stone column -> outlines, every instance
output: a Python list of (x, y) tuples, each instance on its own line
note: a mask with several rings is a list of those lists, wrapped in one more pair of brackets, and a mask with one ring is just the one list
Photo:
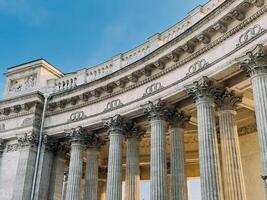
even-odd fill
[(94, 134), (92, 134), (86, 139), (87, 151), (87, 163), (86, 168), (85, 183), (85, 187), (84, 200), (97, 200), (98, 186), (98, 156), (100, 147), (104, 144), (104, 143), (99, 137)]
[(189, 120), (189, 117), (187, 116), (182, 112), (180, 112), (174, 111), (171, 116), (170, 121), (170, 126), (171, 158), (170, 164), (171, 170), (171, 198), (169, 199), (176, 200), (187, 200), (187, 183), (185, 171), (185, 162), (184, 141), (184, 123)]
[(49, 191), (49, 200), (62, 200), (62, 192), (63, 188), (62, 187), (63, 185), (64, 175), (66, 164), (66, 156), (68, 149), (66, 145), (67, 144), (61, 144), (59, 143), (56, 148), (53, 157), (53, 162), (51, 176), (50, 181), (51, 179), (49, 186), (50, 184)]
[(195, 81), (192, 85), (186, 87), (189, 95), (191, 95), (196, 103), (197, 107), (198, 134), (199, 138), (199, 149), (200, 169), (201, 189), (201, 193), (202, 199), (207, 200), (217, 200), (221, 199), (220, 187), (219, 170), (219, 166), (218, 153), (216, 131), (215, 117), (214, 102), (214, 97), (220, 93), (222, 93), (222, 90), (218, 88), (206, 77), (202, 77), (199, 81)]
[(36, 188), (34, 198), (36, 200), (44, 199), (48, 199), (49, 192), (50, 179), (51, 175), (53, 158), (53, 154), (57, 144), (58, 143), (51, 138), (46, 135), (45, 135), (43, 140), (43, 144), (41, 150), (39, 165), (38, 173), (37, 177)]
[(122, 198), (122, 156), (124, 135), (123, 124), (123, 120), (121, 116), (119, 115), (114, 115), (116, 116), (112, 117), (105, 121), (105, 125), (108, 129), (110, 142), (109, 145), (108, 169), (107, 182), (107, 186), (106, 199), (109, 200), (121, 200)]
[(17, 137), (20, 148), (20, 153), (17, 170), (16, 175), (16, 179), (14, 187), (12, 200), (29, 200), (31, 195), (31, 190), (35, 164), (37, 149), (38, 139), (34, 132), (30, 132), (28, 133), (23, 134), (25, 135), (20, 135)]
[(222, 161), (223, 178), (224, 188), (224, 195), (225, 199), (230, 200), (246, 200), (244, 179), (243, 176), (243, 171), (242, 167), (240, 150), (239, 145), (237, 128), (235, 118), (236, 112), (234, 107), (236, 103), (241, 101), (241, 98), (236, 96), (231, 92), (227, 90), (223, 95), (218, 98), (216, 102), (218, 106), (219, 125), (220, 127), (220, 139), (221, 143)]
[(139, 200), (140, 198), (140, 178), (139, 157), (139, 143), (143, 134), (144, 133), (139, 130), (133, 125), (130, 129), (127, 135), (127, 146), (126, 171), (125, 192), (125, 200)]
[(71, 145), (71, 149), (70, 162), (68, 176), (68, 181), (66, 193), (66, 199), (69, 200), (76, 200), (80, 199), (80, 192), (82, 173), (82, 165), (83, 161), (82, 159), (84, 146), (83, 141), (84, 143), (84, 138), (83, 131), (81, 127), (77, 127), (79, 128), (72, 129), (67, 135), (70, 139)]
[(150, 192), (150, 200), (167, 200), (168, 197), (167, 192), (167, 174), (166, 151), (166, 125), (167, 111), (164, 107), (162, 100), (158, 100), (154, 103), (150, 102), (145, 106), (144, 112), (148, 115), (148, 119), (150, 120), (151, 128), (151, 146), (150, 177), (151, 181)]
[[(262, 167), (262, 176), (267, 176), (267, 113), (267, 57), (267, 53), (264, 49), (262, 45), (258, 45), (255, 49), (247, 53), (244, 59), (241, 63), (241, 68), (247, 72), (250, 77), (252, 84), (253, 93), (254, 99), (257, 128), (260, 146), (261, 157)], [(266, 195), (265, 199), (267, 199), (267, 185), (265, 184)]]

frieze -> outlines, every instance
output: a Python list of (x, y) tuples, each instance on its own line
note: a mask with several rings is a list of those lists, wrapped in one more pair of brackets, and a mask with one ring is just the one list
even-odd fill
[(154, 83), (146, 88), (145, 93), (144, 92), (143, 96), (147, 96), (152, 94), (162, 89), (163, 89), (163, 87), (161, 83), (159, 82), (155, 83)]
[(120, 99), (115, 99), (117, 100), (112, 100), (111, 102), (107, 103), (106, 108), (105, 107), (104, 111), (110, 111), (122, 106), (123, 106), (123, 105)]
[(87, 117), (86, 116), (84, 112), (85, 111), (77, 111), (79, 112), (75, 112), (71, 114), (69, 120), (67, 121), (75, 122), (73, 121), (78, 121), (83, 119)]
[(208, 66), (209, 63), (204, 59), (202, 59), (198, 61), (194, 63), (194, 64), (189, 67), (188, 71), (189, 72), (185, 75), (188, 76), (199, 71), (204, 68)]
[(257, 24), (253, 27), (248, 29), (245, 33), (241, 34), (241, 37), (240, 35), (239, 40), (237, 46), (239, 46), (249, 41), (264, 31), (264, 29), (258, 24)]

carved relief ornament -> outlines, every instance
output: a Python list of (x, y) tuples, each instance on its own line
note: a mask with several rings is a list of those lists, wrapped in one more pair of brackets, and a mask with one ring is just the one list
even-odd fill
[(70, 116), (70, 117), (68, 121), (75, 122), (73, 121), (78, 121), (83, 119), (87, 117), (86, 116), (84, 112), (85, 111), (79, 111), (72, 113)]
[(185, 75), (188, 76), (202, 69), (203, 68), (207, 67), (208, 63), (209, 64), (205, 59), (202, 59), (198, 61), (194, 63), (194, 64), (189, 67), (188, 71), (189, 72)]
[(123, 105), (121, 101), (119, 100), (121, 99), (117, 99), (115, 100), (110, 101), (112, 102), (107, 103), (106, 108), (105, 107), (104, 111), (109, 111), (122, 106)]
[(146, 88), (145, 93), (144, 92), (143, 96), (147, 96), (156, 92), (163, 88), (163, 87), (160, 82), (156, 82), (158, 83), (154, 83)]
[(245, 33), (241, 34), (241, 37), (240, 35), (239, 40), (237, 46), (239, 46), (249, 41), (264, 31), (264, 29), (258, 24), (257, 24), (251, 28), (248, 29)]

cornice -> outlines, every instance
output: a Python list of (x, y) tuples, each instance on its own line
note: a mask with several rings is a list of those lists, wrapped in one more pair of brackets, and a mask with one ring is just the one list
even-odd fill
[[(128, 91), (138, 87), (149, 82), (158, 78), (182, 66), (190, 61), (195, 58), (203, 54), (221, 43), (233, 35), (246, 27), (251, 23), (257, 19), (267, 11), (267, 6), (265, 6), (260, 9), (254, 14), (242, 22), (234, 28), (227, 32), (223, 35), (201, 49), (200, 49), (183, 60), (179, 61), (173, 65), (157, 73), (152, 75), (144, 80), (138, 82), (134, 84), (120, 90), (92, 100), (76, 105), (74, 105), (70, 108), (63, 109), (55, 111), (51, 111), (46, 114), (49, 116), (73, 110), (102, 101), (109, 98), (113, 97)], [(172, 84), (168, 86), (165, 86), (165, 90), (166, 89), (183, 81), (208, 68), (214, 64), (237, 51), (245, 46), (250, 42), (256, 39), (267, 32), (266, 30), (264, 30), (254, 38), (236, 47), (235, 49), (224, 56), (209, 64), (197, 71), (192, 73)], [(80, 91), (83, 87), (79, 87)], [(153, 95), (159, 92), (154, 92)], [(147, 97), (142, 97), (142, 99), (147, 98)], [(126, 104), (122, 106), (126, 106)]]

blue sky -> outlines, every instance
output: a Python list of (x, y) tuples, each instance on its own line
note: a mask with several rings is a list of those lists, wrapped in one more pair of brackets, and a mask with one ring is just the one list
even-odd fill
[[(0, 80), (1, 84), (0, 91), (1, 95), (4, 87), (4, 76), (2, 75), (8, 67), (39, 58), (44, 58), (64, 72), (69, 72), (95, 65), (109, 59), (113, 56), (126, 51), (146, 41), (147, 38), (158, 32), (161, 32), (184, 18), (189, 11), (198, 5), (206, 2), (206, 0), (126, 0), (82, 0), (76, 1), (72, 0), (0, 0)], [(196, 196), (193, 200), (200, 200)]]
[[(3, 83), (3, 78), (2, 73), (6, 71), (6, 68), (15, 65), (39, 58), (44, 58), (65, 72), (68, 72), (95, 65), (109, 59), (114, 55), (127, 51), (145, 41), (149, 37), (168, 28), (186, 16), (187, 12), (198, 5), (207, 2), (204, 0), (129, 0), (81, 0), (77, 1), (71, 0), (0, 0), (0, 81)], [(4, 84), (0, 85), (2, 90)]]

